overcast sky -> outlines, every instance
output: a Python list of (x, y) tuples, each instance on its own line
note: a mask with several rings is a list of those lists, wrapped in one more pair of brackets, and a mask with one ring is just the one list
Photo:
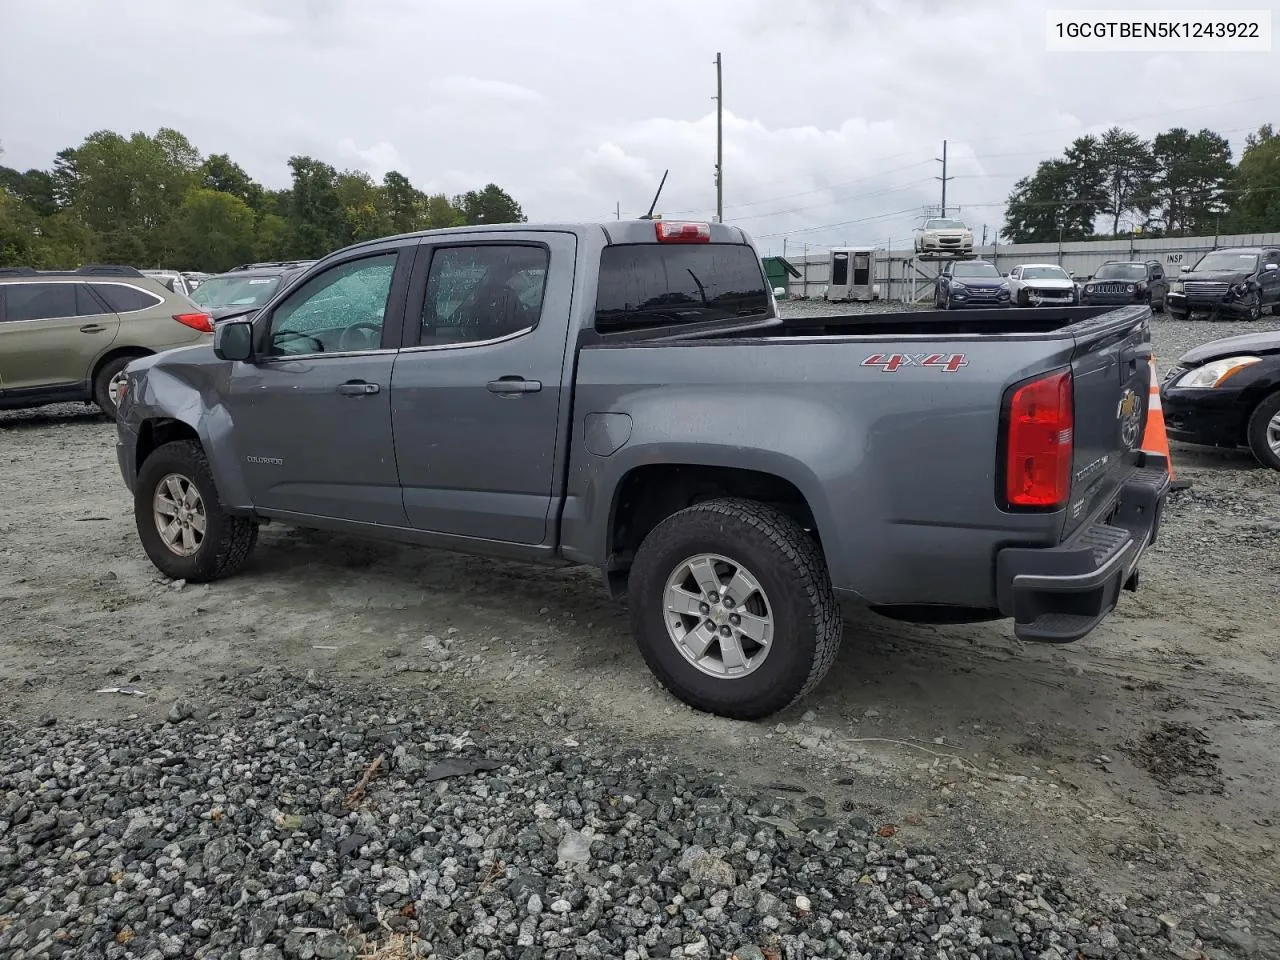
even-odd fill
[[(1149, 137), (1171, 126), (1210, 127), (1228, 136), (1238, 157), (1245, 134), (1267, 120), (1280, 123), (1280, 53), (1224, 54), (1046, 53), (1045, 9), (1105, 7), (1110, 4), (996, 0), (470, 0), (0, 0), (0, 163), (21, 168), (50, 166), (55, 153), (95, 130), (181, 129), (203, 153), (226, 152), (268, 186), (288, 185), (287, 157), (302, 153), (376, 176), (398, 168), (424, 190), (453, 194), (494, 181), (516, 197), (531, 220), (591, 219), (644, 213), (665, 167), (671, 171), (658, 212), (708, 218), (714, 213), (715, 53), (724, 54), (725, 218), (755, 234), (764, 253), (843, 243), (880, 243), (908, 238), (925, 204), (938, 203), (941, 141), (949, 140), (948, 199), (977, 230), (996, 231), (1012, 183), (1079, 135), (1118, 123)], [(1197, 5), (1126, 0), (1130, 9)], [(1273, 5), (1241, 0), (1232, 7)]]

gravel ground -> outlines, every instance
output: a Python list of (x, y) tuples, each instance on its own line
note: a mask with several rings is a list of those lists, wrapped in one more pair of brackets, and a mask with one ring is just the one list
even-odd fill
[[(1241, 453), (1174, 446), (1175, 470), (1193, 486), (1174, 495), (1159, 545), (1144, 563), (1142, 587), (1089, 639), (1063, 648), (1018, 645), (1005, 624), (917, 627), (850, 610), (841, 661), (810, 700), (768, 723), (740, 724), (691, 713), (654, 687), (630, 641), (625, 617), (588, 572), (545, 570), (271, 527), (242, 577), (199, 588), (160, 579), (141, 553), (114, 464), (112, 426), (78, 406), (0, 414), (5, 453), (0, 473), (0, 803), (0, 956), (97, 958), (524, 957), (891, 958), (1280, 957), (1280, 757), (1280, 674), (1274, 657), (1279, 477)], [(1156, 353), (1171, 360), (1190, 345), (1259, 326), (1155, 321)], [(819, 311), (826, 305), (789, 302), (787, 311)]]

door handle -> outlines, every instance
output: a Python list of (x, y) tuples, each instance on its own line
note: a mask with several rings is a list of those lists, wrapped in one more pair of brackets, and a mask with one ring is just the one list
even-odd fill
[(532, 393), (539, 392), (542, 388), (541, 382), (536, 380), (529, 380), (516, 376), (510, 376), (487, 382), (487, 388), (491, 393), (507, 395)]
[(338, 391), (341, 395), (348, 396), (362, 396), (376, 394), (380, 391), (380, 385), (376, 383), (372, 383), (364, 381), (348, 381), (338, 386)]
[(96, 333), (103, 332), (106, 328), (99, 324), (92, 323), (83, 325), (79, 328), (80, 332), (89, 333)]

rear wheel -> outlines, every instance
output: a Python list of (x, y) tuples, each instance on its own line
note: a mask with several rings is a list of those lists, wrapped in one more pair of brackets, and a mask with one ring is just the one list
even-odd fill
[(117, 414), (118, 389), (126, 366), (138, 357), (130, 355), (113, 358), (104, 363), (94, 378), (93, 389), (94, 401), (106, 416), (114, 420)]
[(170, 578), (205, 583), (232, 575), (244, 565), (257, 542), (257, 523), (227, 514), (220, 503), (207, 458), (197, 442), (186, 440), (163, 444), (147, 458), (140, 469), (134, 497), (135, 524), (145, 552), (156, 567)]
[(1276, 392), (1265, 398), (1255, 409), (1249, 419), (1247, 430), (1247, 437), (1250, 448), (1260, 463), (1275, 470), (1280, 470), (1280, 392)]
[(663, 520), (646, 538), (637, 553), (629, 578), (629, 599), (634, 636), (649, 668), (672, 694), (697, 709), (733, 719), (752, 720), (772, 715), (811, 691), (829, 670), (839, 648), (843, 623), (824, 560), (815, 539), (782, 511), (751, 501), (727, 498), (698, 503)]

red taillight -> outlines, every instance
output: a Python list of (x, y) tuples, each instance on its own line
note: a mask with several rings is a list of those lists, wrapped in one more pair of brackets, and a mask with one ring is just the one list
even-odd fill
[(214, 329), (211, 316), (205, 313), (186, 313), (172, 316), (174, 320), (193, 329), (206, 333), (212, 333)]
[(1069, 496), (1074, 445), (1073, 383), (1071, 371), (1063, 371), (1019, 386), (1009, 400), (1006, 441), (1005, 490), (1008, 506), (1024, 508), (1056, 508), (1064, 506)]
[(659, 242), (668, 243), (709, 243), (711, 236), (710, 223), (662, 221), (655, 221), (656, 238)]

